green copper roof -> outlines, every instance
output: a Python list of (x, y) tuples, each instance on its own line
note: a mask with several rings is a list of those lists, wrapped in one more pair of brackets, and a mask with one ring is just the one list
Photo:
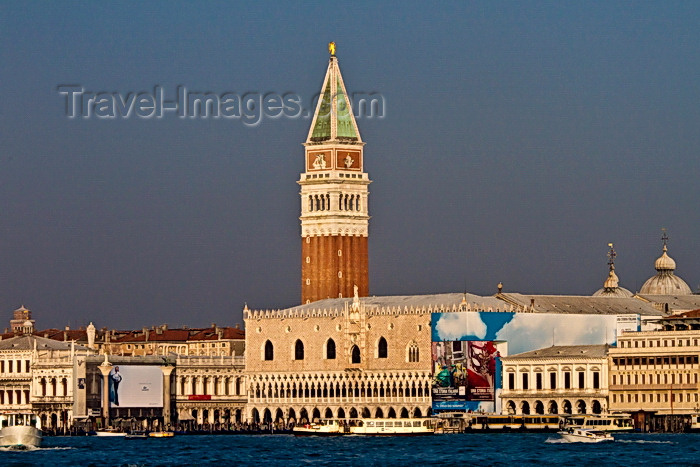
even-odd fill
[(352, 120), (351, 108), (343, 91), (339, 80), (337, 88), (337, 106), (336, 110), (337, 120), (337, 138), (357, 138), (357, 136)]
[(332, 56), (322, 89), (322, 95), (316, 111), (309, 136), (309, 142), (318, 142), (338, 140), (361, 142), (350, 104), (336, 59)]
[(330, 78), (327, 83), (323, 94), (320, 108), (317, 116), (316, 117), (316, 123), (311, 136), (312, 140), (317, 141), (327, 140), (331, 138), (331, 103), (330, 82)]

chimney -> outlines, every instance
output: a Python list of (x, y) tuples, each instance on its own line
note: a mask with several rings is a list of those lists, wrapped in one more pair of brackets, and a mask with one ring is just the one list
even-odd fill
[(147, 343), (149, 336), (149, 329), (145, 327), (143, 328), (142, 328), (144, 336), (145, 336), (145, 340)]
[(235, 329), (239, 329), (239, 323), (236, 323), (235, 325)]

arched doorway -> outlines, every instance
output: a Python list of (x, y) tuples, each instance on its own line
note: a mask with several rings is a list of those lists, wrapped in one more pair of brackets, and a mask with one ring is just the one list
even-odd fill
[(303, 407), (300, 411), (299, 418), (299, 423), (308, 423), (309, 421), (308, 413), (306, 409), (304, 408)]
[(409, 418), (409, 413), (408, 411), (405, 407), (401, 409), (400, 414), (400, 418)]
[(602, 408), (599, 400), (594, 400), (592, 404), (592, 409), (591, 409), (594, 414), (599, 414), (602, 412)]
[(375, 418), (384, 418), (384, 414), (382, 409), (381, 408), (377, 408), (375, 412)]
[(312, 414), (312, 422), (321, 418), (321, 414), (318, 408), (314, 408)]
[(278, 408), (276, 411), (275, 418), (275, 422), (280, 422), (284, 423), (284, 415), (282, 409)]
[(349, 418), (359, 418), (359, 415), (357, 409), (353, 407), (350, 410)]
[(557, 401), (551, 400), (548, 404), (548, 413), (551, 414), (558, 414), (558, 406), (556, 402)]
[(343, 408), (339, 408), (337, 414), (337, 418), (342, 419), (346, 418), (345, 417), (345, 412)]
[(396, 418), (396, 413), (394, 409), (395, 408), (390, 408), (387, 415), (387, 418)]
[(538, 414), (544, 414), (544, 404), (540, 401), (539, 400), (535, 402), (535, 413)]
[(263, 416), (263, 423), (270, 423), (272, 420), (272, 415), (269, 409), (266, 408), (264, 411)]
[(530, 413), (530, 406), (528, 402), (526, 401), (522, 401), (521, 404), (521, 413), (524, 415), (529, 415)]
[(586, 405), (585, 401), (581, 400), (576, 401), (577, 413), (582, 414), (586, 414)]
[(326, 408), (325, 412), (324, 417), (328, 419), (333, 418), (333, 413), (331, 409), (330, 408)]
[(421, 409), (416, 407), (413, 412), (413, 416), (416, 418), (418, 418), (422, 417), (422, 413)]
[(362, 417), (365, 418), (370, 418), (371, 416), (370, 410), (369, 409), (365, 407), (362, 411)]
[(572, 406), (570, 401), (566, 400), (564, 400), (562, 404), (562, 408), (564, 413), (567, 414), (572, 414)]
[(516, 413), (516, 406), (514, 401), (510, 400), (506, 403), (507, 413), (510, 415), (515, 415)]

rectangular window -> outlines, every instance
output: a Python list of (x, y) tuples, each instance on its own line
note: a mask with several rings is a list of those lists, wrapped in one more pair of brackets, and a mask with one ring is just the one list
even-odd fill
[(30, 372), (30, 362), (29, 360), (25, 360), (25, 372), (28, 373)]
[(536, 389), (540, 390), (543, 389), (542, 378), (542, 373), (538, 373), (540, 372), (536, 373)]
[(13, 371), (13, 362), (12, 360), (8, 360), (8, 373), (12, 373)]
[(522, 382), (523, 390), (528, 390), (529, 388), (528, 374), (527, 373), (523, 373), (522, 376)]
[(550, 375), (550, 388), (552, 389), (556, 389), (557, 385), (556, 384), (556, 374), (555, 372), (551, 372)]
[(571, 373), (569, 372), (565, 372), (564, 375), (564, 388), (566, 389), (570, 389), (571, 387)]
[(578, 372), (578, 387), (581, 389), (585, 388), (585, 373), (583, 372)]
[(509, 373), (508, 376), (508, 382), (509, 382), (508, 386), (510, 390), (514, 390), (515, 388), (515, 374), (513, 373)]
[(593, 388), (595, 389), (599, 389), (600, 387), (600, 373), (596, 371), (597, 372), (593, 372)]

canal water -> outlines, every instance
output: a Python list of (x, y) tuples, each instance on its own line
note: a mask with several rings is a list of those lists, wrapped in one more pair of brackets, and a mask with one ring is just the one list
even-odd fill
[(269, 466), (328, 465), (340, 466), (375, 465), (388, 466), (419, 465), (493, 465), (514, 466), (540, 464), (608, 466), (613, 465), (698, 465), (700, 461), (700, 434), (616, 434), (614, 443), (587, 444), (562, 442), (556, 434), (526, 433), (494, 434), (464, 434), (417, 437), (388, 437), (384, 438), (351, 436), (327, 438), (308, 437), (300, 438), (288, 435), (193, 435), (162, 439), (127, 440), (122, 438), (84, 437), (46, 437), (41, 449), (20, 452), (4, 450), (0, 454), (4, 466), (46, 465), (51, 466), (126, 466), (253, 465)]

